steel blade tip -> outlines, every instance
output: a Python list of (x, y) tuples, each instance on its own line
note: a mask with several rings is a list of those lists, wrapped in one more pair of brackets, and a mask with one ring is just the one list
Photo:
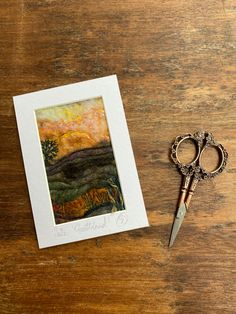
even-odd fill
[(176, 216), (173, 223), (171, 234), (169, 242), (169, 248), (172, 247), (174, 243), (178, 233), (181, 225), (183, 221), (186, 211), (186, 205), (183, 203), (178, 209)]
[(173, 246), (175, 240), (175, 236), (174, 238), (172, 233), (171, 235), (171, 239), (170, 237), (168, 248), (169, 246), (169, 248)]
[(174, 241), (171, 241), (170, 239), (168, 246), (170, 249), (173, 245)]

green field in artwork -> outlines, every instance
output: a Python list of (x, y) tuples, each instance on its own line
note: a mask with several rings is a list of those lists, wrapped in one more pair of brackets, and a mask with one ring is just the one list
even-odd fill
[(101, 97), (65, 105), (54, 106), (36, 110), (36, 117), (48, 182), (54, 216), (57, 224), (118, 211), (125, 209), (123, 198), (115, 161), (102, 98)]

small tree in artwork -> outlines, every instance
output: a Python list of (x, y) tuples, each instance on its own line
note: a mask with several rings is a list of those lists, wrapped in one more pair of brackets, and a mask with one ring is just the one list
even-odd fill
[(44, 158), (45, 164), (47, 166), (49, 166), (51, 162), (56, 156), (58, 152), (58, 145), (56, 141), (57, 140), (47, 139), (43, 141), (41, 141), (42, 150)]

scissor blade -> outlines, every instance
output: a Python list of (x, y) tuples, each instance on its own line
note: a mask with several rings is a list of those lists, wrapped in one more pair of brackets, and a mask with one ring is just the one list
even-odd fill
[(181, 225), (184, 219), (184, 217), (186, 213), (186, 207), (185, 203), (182, 203), (182, 204), (178, 209), (173, 225), (170, 239), (169, 243), (169, 247), (171, 247), (173, 244), (179, 231)]

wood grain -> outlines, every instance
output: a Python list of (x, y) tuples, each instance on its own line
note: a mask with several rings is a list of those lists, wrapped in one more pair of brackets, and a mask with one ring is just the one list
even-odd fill
[[(147, 0), (143, 1), (135, 0), (79, 0), (0, 0), (0, 73), (1, 77), (0, 94), (1, 98), (0, 113), (1, 140), (0, 145), (0, 235), (0, 313), (107, 313), (216, 314), (236, 312), (236, 227), (236, 100), (235, 88), (236, 78), (236, 6), (234, 0)], [(118, 74), (119, 81), (138, 170), (151, 227), (147, 228), (42, 250), (38, 250), (19, 142), (12, 100), (12, 96), (24, 93), (108, 75)], [(229, 162), (226, 172), (211, 181), (201, 183), (193, 198), (190, 211), (186, 217), (176, 243), (171, 250), (167, 246), (181, 179), (169, 157), (170, 144), (177, 135), (203, 129), (210, 130), (229, 152)]]

